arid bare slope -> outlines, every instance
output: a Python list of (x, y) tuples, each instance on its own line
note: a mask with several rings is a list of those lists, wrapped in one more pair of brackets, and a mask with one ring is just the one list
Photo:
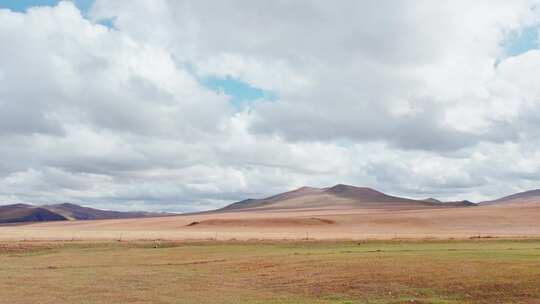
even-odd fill
[(272, 211), (311, 210), (316, 209), (321, 210), (360, 209), (414, 209), (435, 208), (458, 207), (465, 207), (475, 205), (468, 202), (455, 202), (448, 204), (437, 202), (430, 200), (416, 200), (388, 195), (370, 188), (360, 187), (339, 184), (332, 187), (322, 189), (310, 187), (304, 187), (288, 192), (262, 199), (249, 199), (235, 203), (218, 210), (216, 212), (241, 211)]
[(517, 193), (500, 198), (492, 201), (488, 201), (480, 203), (480, 205), (497, 204), (520, 204), (533, 203), (540, 202), (540, 189), (535, 189), (537, 190), (533, 190)]
[(167, 217), (132, 219), (52, 222), (0, 227), (0, 239), (85, 239), (89, 240), (106, 239), (167, 239), (178, 240), (201, 239), (295, 239), (308, 238), (312, 239), (421, 238), (518, 237), (540, 237), (540, 200), (531, 199), (527, 201), (474, 205), (468, 202), (455, 202), (448, 204), (432, 201), (413, 200), (391, 196), (371, 189), (338, 185), (329, 189), (303, 188), (264, 199), (242, 201), (216, 211)]
[(0, 224), (11, 223), (45, 222), (52, 221), (87, 220), (109, 219), (136, 218), (156, 216), (162, 216), (167, 214), (150, 213), (146, 212), (124, 212), (96, 209), (69, 203), (60, 204), (37, 206), (26, 204), (16, 204), (0, 206)]
[(42, 207), (38, 207), (30, 205), (24, 204), (14, 204), (10, 205), (0, 206), (0, 223), (8, 223), (29, 222), (52, 221), (57, 221), (66, 220), (68, 219), (64, 216), (55, 212)]

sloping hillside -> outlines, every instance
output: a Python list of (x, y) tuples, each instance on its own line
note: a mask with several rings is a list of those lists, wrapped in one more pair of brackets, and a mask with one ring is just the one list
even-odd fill
[(540, 189), (537, 189), (528, 191), (521, 192), (510, 195), (495, 200), (479, 203), (482, 205), (499, 204), (522, 203), (540, 203)]
[(163, 216), (167, 214), (143, 212), (124, 212), (104, 210), (80, 206), (75, 204), (67, 203), (62, 204), (48, 205), (43, 207), (60, 214), (64, 216), (69, 219), (78, 220), (110, 219), (132, 218), (136, 218), (156, 216)]
[(276, 203), (300, 197), (319, 194), (323, 192), (323, 190), (318, 188), (310, 187), (302, 187), (297, 189), (279, 194), (267, 198), (259, 199), (248, 199), (237, 202), (229, 205), (219, 210), (226, 211), (231, 211), (244, 209), (259, 208), (267, 206)]
[(417, 200), (393, 196), (386, 194), (370, 188), (339, 184), (332, 187), (326, 188), (303, 187), (298, 189), (261, 199), (248, 199), (234, 203), (216, 211), (225, 212), (255, 210), (280, 210), (320, 208), (325, 209), (348, 208), (426, 208), (475, 206), (476, 205), (467, 201), (446, 203), (432, 200)]
[(53, 221), (57, 221), (68, 220), (65, 216), (50, 210), (46, 208), (38, 207), (33, 206), (24, 204), (16, 204), (12, 205), (0, 206), (0, 223), (11, 223), (30, 222)]
[(138, 218), (149, 217), (166, 216), (169, 214), (161, 213), (135, 212), (124, 212), (104, 210), (80, 206), (75, 204), (66, 203), (62, 204), (39, 206), (35, 206), (27, 204), (17, 204), (0, 206), (0, 223), (42, 222), (47, 221), (78, 220), (118, 219), (131, 218)]

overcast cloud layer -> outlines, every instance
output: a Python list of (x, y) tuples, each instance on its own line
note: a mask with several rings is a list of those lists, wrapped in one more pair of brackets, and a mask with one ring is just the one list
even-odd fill
[[(35, 7), (23, 13), (0, 9), (0, 204), (19, 202), (42, 203), (75, 202), (102, 208), (183, 211), (209, 209), (249, 197), (260, 197), (305, 185), (328, 186), (339, 183), (369, 186), (392, 194), (423, 198), (482, 200), (540, 186), (540, 52), (537, 38), (527, 52), (511, 54), (511, 39), (532, 28), (537, 35), (540, 22), (540, 1), (193, 1), (157, 0), (117, 1), (97, 0), (88, 12), (82, 13), (70, 2), (61, 2), (55, 7)], [(238, 106), (231, 102), (233, 97), (205, 86), (203, 78), (230, 78), (273, 94), (272, 100), (258, 99)]]

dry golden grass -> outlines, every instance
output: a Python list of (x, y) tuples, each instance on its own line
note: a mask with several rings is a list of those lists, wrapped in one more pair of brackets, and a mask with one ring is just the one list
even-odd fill
[(32, 242), (8, 242), (0, 245), (0, 303), (257, 303), (491, 303), (540, 303), (540, 240), (479, 240), (457, 241), (443, 241), (300, 242)]

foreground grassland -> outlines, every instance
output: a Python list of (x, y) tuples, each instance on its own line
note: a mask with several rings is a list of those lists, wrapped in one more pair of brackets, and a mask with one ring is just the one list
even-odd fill
[(466, 241), (312, 242), (282, 243), (201, 243), (131, 242), (88, 243), (80, 242), (56, 243), (0, 243), (0, 303), (271, 303), (530, 303), (540, 303), (540, 240), (470, 240)]

